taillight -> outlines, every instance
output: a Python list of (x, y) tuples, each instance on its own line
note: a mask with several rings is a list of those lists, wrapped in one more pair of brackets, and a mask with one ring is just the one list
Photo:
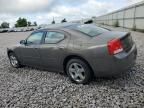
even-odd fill
[(114, 55), (123, 51), (123, 47), (121, 42), (120, 39), (114, 39), (108, 42), (108, 50), (110, 55)]

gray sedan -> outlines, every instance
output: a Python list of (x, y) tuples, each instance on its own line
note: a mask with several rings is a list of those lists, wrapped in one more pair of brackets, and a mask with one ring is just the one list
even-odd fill
[(118, 74), (131, 68), (135, 63), (137, 52), (136, 46), (130, 34), (131, 33), (113, 31), (103, 28), (97, 26), (92, 24), (82, 25), (84, 24), (59, 24), (57, 25), (52, 25), (46, 29), (42, 29), (35, 31), (28, 36), (25, 40), (21, 40), (19, 44), (11, 47), (7, 49), (7, 53), (10, 61), (10, 63), (13, 67), (18, 68), (25, 65), (44, 68), (49, 71), (62, 72), (66, 73), (70, 79), (74, 82), (78, 84), (83, 84), (87, 83), (91, 81), (92, 77), (103, 77), (112, 76)]

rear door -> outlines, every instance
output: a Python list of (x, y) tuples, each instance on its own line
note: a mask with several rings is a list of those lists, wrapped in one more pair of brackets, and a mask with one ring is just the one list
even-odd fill
[(30, 35), (26, 40), (26, 44), (21, 48), (21, 53), (23, 60), (24, 64), (38, 66), (40, 66), (41, 62), (40, 52), (39, 51), (40, 47), (44, 34), (44, 32), (40, 31), (42, 32), (35, 32)]
[(43, 63), (43, 66), (46, 67), (51, 70), (58, 70), (58, 68), (60, 72), (61, 71), (63, 64), (61, 62), (63, 59), (66, 53), (67, 46), (69, 39), (69, 35), (66, 33), (62, 31), (52, 30), (51, 31), (47, 31), (47, 32), (44, 39), (43, 40), (43, 44), (41, 46), (40, 50)]

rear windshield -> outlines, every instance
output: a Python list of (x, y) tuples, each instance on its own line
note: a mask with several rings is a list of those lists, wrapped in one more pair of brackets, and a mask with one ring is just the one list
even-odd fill
[(105, 32), (110, 31), (104, 28), (99, 27), (95, 25), (91, 25), (93, 24), (89, 25), (77, 25), (72, 27), (72, 29), (79, 31), (89, 36), (94, 37), (99, 35)]

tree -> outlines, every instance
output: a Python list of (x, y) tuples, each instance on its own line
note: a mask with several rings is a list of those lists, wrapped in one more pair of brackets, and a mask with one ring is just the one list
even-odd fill
[(53, 19), (52, 24), (55, 24), (55, 21)]
[(31, 22), (29, 20), (27, 23), (28, 26), (31, 26)]
[(52, 24), (55, 24), (55, 21), (53, 16), (53, 19)]
[(15, 27), (26, 27), (28, 24), (27, 19), (23, 18), (19, 18), (16, 22)]
[(5, 22), (3, 22), (0, 27), (3, 28), (9, 28), (9, 23)]
[(62, 23), (67, 22), (65, 18), (60, 22)]
[(37, 22), (35, 20), (34, 25), (35, 26), (37, 26)]

